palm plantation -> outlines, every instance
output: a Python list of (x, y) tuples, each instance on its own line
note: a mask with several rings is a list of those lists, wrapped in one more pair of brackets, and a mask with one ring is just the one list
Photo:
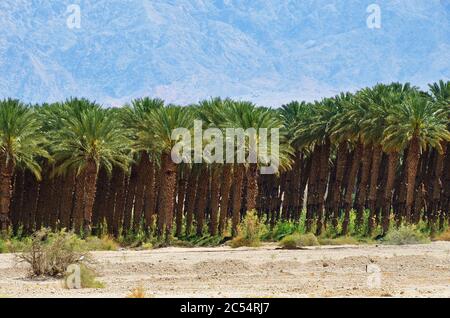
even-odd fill
[[(116, 237), (127, 233), (140, 231), (163, 238), (169, 243), (173, 235), (180, 238), (208, 235), (215, 236), (238, 235), (238, 224), (252, 210), (272, 228), (283, 222), (304, 223), (305, 229), (319, 235), (330, 227), (339, 235), (347, 235), (359, 228), (369, 235), (387, 232), (392, 226), (426, 220), (431, 227), (442, 227), (448, 222), (450, 205), (450, 152), (447, 148), (450, 140), (450, 81), (431, 84), (429, 93), (407, 84), (382, 84), (314, 102), (293, 102), (274, 109), (257, 106), (249, 102), (215, 98), (191, 106), (164, 105), (163, 100), (146, 98), (135, 100), (125, 107), (108, 109), (84, 99), (71, 99), (62, 103), (28, 106), (16, 100), (0, 101), (1, 160), (0, 165), (0, 229), (7, 230), (12, 224), (15, 231), (22, 226), (28, 233), (41, 227), (66, 228), (85, 233), (107, 231)], [(255, 129), (242, 144), (233, 138), (224, 138), (224, 149), (213, 149), (213, 136), (203, 136), (203, 146), (212, 151), (200, 154), (200, 161), (185, 160), (176, 164), (172, 159), (172, 149), (177, 142), (171, 134), (175, 128), (185, 128), (192, 132), (195, 119), (202, 121), (203, 129), (213, 128), (214, 134), (225, 136), (229, 128)], [(279, 129), (279, 170), (274, 174), (260, 174), (266, 164), (264, 160), (236, 163), (226, 150), (232, 146), (236, 157), (253, 158), (251, 144), (261, 145), (266, 138), (259, 128)], [(225, 162), (211, 162), (203, 155), (213, 155), (223, 152)], [(275, 149), (270, 148), (262, 157), (274, 159)]]

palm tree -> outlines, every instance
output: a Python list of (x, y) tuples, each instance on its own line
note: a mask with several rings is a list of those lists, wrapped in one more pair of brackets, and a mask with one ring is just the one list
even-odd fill
[(409, 95), (402, 104), (392, 108), (392, 112), (387, 119), (389, 124), (385, 131), (383, 142), (387, 148), (394, 148), (399, 146), (403, 149), (407, 146), (406, 167), (405, 181), (406, 191), (406, 206), (405, 217), (407, 222), (411, 222), (411, 211), (413, 206), (415, 182), (420, 154), (429, 147), (435, 148), (442, 154), (442, 141), (450, 141), (450, 133), (447, 128), (448, 120), (447, 110), (439, 107), (423, 94), (417, 92)]
[(142, 128), (139, 132), (139, 138), (145, 140), (150, 138), (158, 141), (155, 150), (160, 154), (162, 174), (162, 182), (160, 190), (161, 195), (160, 218), (165, 221), (160, 223), (159, 234), (162, 237), (165, 225), (165, 234), (166, 242), (169, 241), (171, 233), (174, 208), (177, 171), (177, 164), (172, 160), (171, 153), (177, 141), (172, 139), (172, 131), (177, 128), (182, 128), (191, 129), (193, 122), (193, 116), (191, 110), (178, 106), (170, 105), (166, 107), (156, 109), (148, 114), (143, 122)]
[[(242, 184), (245, 172), (247, 182), (245, 202), (246, 202), (246, 211), (256, 210), (257, 204), (259, 171), (258, 166), (262, 165), (266, 162), (275, 161), (283, 168), (290, 165), (291, 161), (292, 150), (289, 144), (287, 143), (286, 132), (283, 128), (282, 122), (277, 113), (272, 110), (265, 108), (257, 108), (252, 102), (234, 102), (227, 100), (224, 112), (224, 128), (230, 128), (241, 129), (247, 133), (248, 139), (241, 144), (236, 143), (236, 155), (241, 151), (246, 159), (245, 163), (238, 162), (235, 166), (235, 185), (233, 193), (233, 213), (232, 232), (237, 235), (237, 225), (240, 219)], [(262, 144), (262, 138), (269, 138), (267, 153), (267, 158), (257, 158), (257, 147)], [(271, 147), (271, 138), (275, 138), (272, 134), (272, 129), (279, 129), (279, 149), (277, 154)], [(267, 129), (267, 136), (261, 135), (262, 129)], [(251, 157), (255, 160), (246, 160)], [(229, 142), (234, 142), (234, 140), (226, 140)], [(249, 133), (251, 129), (255, 133)]]
[(96, 183), (99, 170), (102, 166), (110, 175), (114, 166), (126, 169), (130, 161), (130, 141), (127, 137), (127, 133), (123, 130), (117, 117), (113, 112), (103, 109), (98, 105), (83, 99), (79, 100), (72, 99), (68, 101), (60, 112), (58, 120), (61, 129), (52, 132), (49, 136), (56, 164), (56, 173), (63, 174), (69, 171), (75, 171), (77, 179), (75, 201), (78, 208), (74, 212), (74, 229), (79, 232), (82, 226), (86, 234), (91, 232), (92, 214), (96, 191)]
[(134, 141), (133, 147), (136, 151), (137, 173), (136, 186), (134, 196), (134, 228), (136, 231), (141, 223), (142, 217), (144, 215), (146, 225), (150, 226), (151, 221), (154, 211), (156, 198), (155, 191), (155, 164), (158, 160), (156, 155), (157, 142), (152, 136), (146, 135), (143, 139), (139, 132), (142, 130), (150, 130), (146, 125), (150, 122), (146, 118), (154, 110), (164, 107), (164, 101), (158, 98), (152, 99), (147, 97), (133, 100), (131, 106), (126, 105), (120, 115), (123, 119), (124, 127), (131, 127), (131, 134), (130, 138)]
[(1, 140), (0, 151), (0, 231), (4, 231), (8, 229), (10, 224), (10, 204), (12, 192), (12, 177), (16, 167), (20, 166), (27, 169), (33, 173), (36, 178), (40, 179), (41, 168), (37, 160), (38, 157), (49, 157), (43, 146), (46, 141), (45, 137), (40, 133), (40, 122), (32, 109), (17, 100), (8, 99), (0, 101), (0, 136)]

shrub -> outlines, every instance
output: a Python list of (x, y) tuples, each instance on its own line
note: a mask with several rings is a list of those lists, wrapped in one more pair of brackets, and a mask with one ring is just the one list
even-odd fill
[(4, 240), (0, 239), (0, 254), (2, 253), (6, 253), (8, 251), (7, 248), (6, 242)]
[(450, 230), (448, 230), (444, 232), (435, 237), (435, 240), (438, 241), (450, 241)]
[(74, 234), (63, 231), (55, 233), (51, 233), (47, 230), (41, 230), (32, 235), (31, 244), (27, 251), (18, 255), (18, 261), (28, 263), (30, 266), (30, 276), (62, 276), (70, 264), (88, 262), (89, 260), (89, 255), (85, 252), (79, 252), (77, 249), (79, 239)]
[(90, 251), (114, 251), (118, 250), (119, 246), (118, 243), (115, 242), (113, 238), (107, 235), (106, 235), (99, 238), (95, 236), (88, 237), (85, 242), (85, 250)]
[(97, 275), (97, 274), (93, 269), (89, 267), (85, 264), (81, 264), (80, 268), (81, 280), (81, 287), (84, 288), (104, 288), (105, 286), (104, 284), (96, 279)]
[(244, 246), (255, 247), (260, 246), (260, 239), (266, 230), (264, 225), (258, 218), (256, 211), (249, 211), (241, 223), (238, 228), (238, 235), (231, 242), (231, 247), (235, 248)]
[(360, 243), (358, 240), (353, 237), (349, 236), (341, 236), (343, 237), (331, 238), (319, 238), (318, 240), (321, 246), (322, 245), (356, 245)]
[(294, 233), (283, 238), (280, 242), (280, 246), (286, 249), (294, 249), (301, 248), (307, 246), (315, 246), (319, 245), (319, 243), (315, 235), (311, 233), (306, 234)]
[(383, 240), (383, 244), (395, 245), (418, 244), (423, 244), (429, 242), (429, 238), (424, 234), (417, 229), (416, 226), (410, 225), (403, 225), (398, 228), (390, 230)]

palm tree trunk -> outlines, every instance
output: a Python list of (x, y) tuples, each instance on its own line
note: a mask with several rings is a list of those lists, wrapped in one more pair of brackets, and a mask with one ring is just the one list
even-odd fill
[(395, 178), (396, 168), (398, 161), (398, 156), (399, 156), (398, 152), (390, 152), (388, 155), (388, 159), (387, 176), (384, 194), (384, 201), (382, 209), (382, 223), (383, 233), (385, 233), (389, 230), (390, 222), (391, 205), (393, 193)]
[(72, 209), (74, 202), (74, 190), (76, 181), (75, 180), (75, 174), (73, 171), (69, 171), (67, 175), (63, 176), (62, 177), (64, 181), (63, 184), (63, 188), (61, 194), (60, 207), (59, 205), (60, 213), (60, 224), (61, 228), (69, 230), (71, 226), (71, 219)]
[(203, 232), (203, 228), (207, 203), (207, 197), (209, 178), (209, 170), (207, 165), (203, 163), (201, 170), (198, 187), (196, 201), (196, 232), (197, 236), (201, 236)]
[(443, 213), (448, 220), (450, 213), (449, 214), (450, 207), (450, 149), (449, 145), (450, 143), (447, 143), (447, 148), (445, 157), (444, 162), (443, 174), (442, 181), (442, 185), (443, 189), (442, 194), (443, 198), (441, 200), (441, 213)]
[(141, 154), (141, 156), (138, 167), (138, 178), (137, 182), (135, 198), (133, 212), (133, 227), (134, 231), (138, 231), (138, 230), (142, 223), (142, 219), (144, 206), (144, 200), (146, 180), (149, 174), (148, 172), (150, 164), (148, 153), (144, 150)]
[(23, 220), (22, 219), (23, 198), (24, 192), (24, 170), (18, 169), (15, 174), (15, 179), (13, 189), (13, 195), (11, 205), (11, 216), (13, 227), (13, 234), (17, 234), (21, 224)]
[(165, 239), (167, 244), (170, 239), (173, 220), (174, 204), (175, 195), (177, 170), (177, 166), (171, 159), (170, 153), (162, 153), (161, 160), (163, 168), (163, 176), (162, 174), (163, 181), (161, 190), (162, 198), (162, 205), (161, 209), (165, 216)]
[(354, 151), (349, 173), (348, 174), (348, 183), (345, 191), (343, 207), (344, 211), (344, 219), (342, 227), (342, 231), (343, 235), (347, 235), (350, 221), (350, 211), (352, 207), (352, 196), (356, 187), (356, 183), (358, 172), (360, 166), (360, 162), (363, 152), (363, 147), (362, 143), (358, 143)]
[(193, 165), (191, 171), (189, 179), (187, 188), (186, 205), (186, 236), (190, 236), (191, 234), (193, 218), (195, 207), (197, 192), (198, 184), (197, 179), (198, 181), (199, 168), (197, 165)]
[(357, 215), (356, 220), (356, 224), (359, 228), (363, 223), (363, 219), (366, 199), (367, 189), (370, 173), (370, 169), (372, 153), (372, 147), (366, 144), (363, 149), (361, 178), (359, 182), (359, 188), (357, 193), (356, 204), (356, 209)]
[(406, 209), (405, 214), (406, 222), (411, 222), (411, 212), (413, 205), (414, 199), (415, 185), (417, 169), (418, 164), (420, 155), (420, 146), (418, 138), (414, 135), (410, 142), (410, 145), (406, 161), (406, 169), (407, 169), (405, 186), (406, 184)]
[(124, 208), (123, 217), (123, 229), (124, 233), (128, 233), (131, 228), (133, 207), (134, 205), (134, 200), (138, 178), (138, 172), (137, 165), (133, 164), (131, 168), (131, 173), (129, 178), (125, 204)]
[(48, 166), (44, 171), (39, 187), (39, 193), (36, 212), (36, 230), (40, 230), (42, 226), (47, 227), (49, 222), (50, 216), (51, 210), (50, 212), (49, 205), (52, 200), (53, 202), (52, 197), (56, 194), (50, 190), (52, 190), (53, 181), (49, 176)]
[(112, 210), (107, 208), (107, 203), (114, 200), (114, 189), (110, 187), (110, 182), (108, 174), (105, 169), (100, 169), (100, 170), (97, 182), (97, 194), (95, 198), (92, 221), (94, 228), (98, 228), (103, 225), (104, 218), (107, 218), (108, 222), (108, 226), (112, 225), (110, 221), (112, 218), (110, 217)]
[(259, 192), (258, 187), (258, 169), (257, 164), (253, 163), (249, 165), (247, 173), (247, 186), (246, 201), (247, 209), (245, 210), (249, 211), (256, 210), (256, 206), (258, 193)]
[(10, 219), (10, 205), (12, 194), (12, 179), (14, 171), (14, 166), (12, 161), (7, 161), (6, 156), (2, 155), (0, 157), (0, 231), (2, 232), (8, 230), (11, 222)]
[(153, 219), (155, 214), (156, 202), (157, 193), (155, 183), (155, 163), (151, 160), (150, 160), (147, 171), (147, 175), (145, 179), (146, 185), (145, 183), (144, 208), (144, 213), (145, 223), (148, 228), (152, 231), (153, 223)]
[(312, 162), (309, 176), (307, 192), (307, 201), (306, 224), (306, 232), (310, 232), (312, 228), (315, 209), (316, 200), (317, 186), (318, 181), (320, 172), (320, 147), (316, 146), (312, 154), (312, 159), (311, 157)]
[(74, 207), (72, 212), (73, 226), (74, 231), (79, 234), (81, 231), (83, 225), (84, 211), (84, 202), (85, 204), (84, 197), (85, 189), (84, 189), (86, 182), (86, 169), (78, 174), (76, 178), (75, 195)]
[(120, 230), (123, 228), (123, 223), (124, 213), (126, 201), (126, 196), (128, 185), (128, 179), (125, 171), (121, 168), (115, 168), (115, 170), (113, 173), (113, 179), (112, 184), (114, 189), (115, 195), (115, 203), (113, 206), (113, 219), (113, 225), (112, 232), (117, 238), (120, 234)]
[(320, 235), (322, 231), (323, 225), (323, 218), (325, 198), (327, 188), (329, 172), (329, 160), (331, 144), (328, 138), (325, 143), (321, 148), (319, 174), (318, 195), (317, 214), (317, 218), (316, 235)]
[(225, 164), (223, 170), (223, 175), (221, 187), (220, 215), (219, 218), (219, 234), (223, 236), (225, 229), (226, 225), (226, 221), (228, 214), (230, 198), (231, 187), (232, 183), (232, 177), (233, 173), (231, 164)]
[(303, 160), (303, 154), (299, 151), (297, 151), (296, 154), (294, 166), (294, 186), (292, 190), (293, 198), (293, 212), (292, 221), (297, 222), (299, 218), (301, 211), (301, 204), (302, 204), (301, 200), (302, 194), (300, 193), (301, 189), (301, 180), (303, 172), (302, 168)]
[(39, 186), (38, 182), (35, 177), (30, 171), (25, 171), (25, 184), (24, 205), (23, 209), (24, 213), (24, 232), (31, 234), (34, 230), (36, 214), (37, 203), (39, 190)]
[(50, 193), (57, 197), (56, 198), (56, 199), (50, 201), (50, 204), (48, 205), (49, 211), (49, 213), (48, 213), (50, 217), (48, 226), (53, 230), (56, 230), (58, 227), (58, 222), (60, 215), (60, 202), (61, 202), (64, 185), (64, 181), (62, 176), (57, 176), (53, 178), (53, 181), (51, 185)]
[(242, 188), (245, 170), (245, 168), (242, 164), (238, 164), (235, 166), (234, 173), (233, 198), (232, 211), (232, 235), (233, 237), (237, 236), (238, 232), (238, 227), (240, 220), (240, 213), (242, 197)]
[(98, 172), (97, 164), (93, 161), (89, 161), (86, 167), (85, 191), (84, 196), (83, 222), (84, 234), (86, 235), (90, 235), (92, 226), (92, 215), (95, 198)]
[(176, 212), (176, 232), (175, 237), (181, 237), (182, 233), (183, 223), (183, 215), (185, 204), (186, 193), (187, 189), (186, 189), (190, 173), (190, 169), (188, 165), (184, 165), (183, 169), (179, 169), (179, 173), (180, 175), (179, 179), (177, 199)]
[(333, 195), (331, 206), (333, 214), (332, 224), (335, 229), (337, 229), (338, 223), (339, 214), (340, 206), (339, 202), (340, 200), (342, 189), (342, 184), (348, 156), (347, 151), (348, 147), (346, 142), (341, 142), (338, 146), (337, 152), (336, 165), (336, 173), (332, 191), (331, 192)]
[(219, 166), (213, 165), (212, 169), (213, 169), (212, 173), (211, 184), (211, 207), (210, 228), (210, 232), (211, 236), (217, 236), (218, 218), (219, 209), (220, 191), (220, 186), (221, 170)]
[[(444, 215), (443, 211), (439, 211), (440, 207), (440, 201), (444, 198), (441, 196), (442, 190), (442, 178), (444, 162), (447, 145), (445, 142), (442, 142), (443, 153), (438, 153), (435, 164), (435, 170), (433, 188), (432, 196), (431, 201), (432, 218), (433, 220), (432, 224), (435, 225), (439, 214), (439, 228), (443, 230), (444, 222)], [(432, 225), (431, 229), (433, 230), (436, 228)]]
[(381, 160), (382, 158), (382, 145), (374, 145), (372, 155), (372, 160), (370, 181), (368, 199), (369, 216), (368, 225), (368, 234), (371, 235), (373, 231), (375, 223), (374, 214), (375, 216), (375, 208), (378, 188), (377, 187)]

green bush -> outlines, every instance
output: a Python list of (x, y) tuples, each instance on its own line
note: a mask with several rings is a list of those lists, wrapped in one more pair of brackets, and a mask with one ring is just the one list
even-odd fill
[(282, 248), (289, 249), (294, 249), (301, 248), (307, 246), (316, 246), (320, 245), (315, 235), (311, 233), (306, 234), (294, 233), (283, 238), (279, 243)]
[(266, 232), (266, 228), (263, 222), (260, 221), (255, 211), (249, 211), (241, 223), (238, 228), (238, 235), (231, 242), (231, 247), (235, 248), (244, 246), (255, 247), (260, 246), (260, 239), (262, 235)]
[(5, 253), (7, 252), (7, 248), (6, 243), (4, 240), (0, 239), (0, 255), (1, 253)]
[(403, 225), (398, 228), (391, 229), (388, 233), (383, 240), (383, 244), (394, 245), (420, 244), (422, 244), (430, 242), (429, 238), (425, 234), (418, 230), (416, 226), (412, 225)]
[(93, 236), (86, 238), (85, 242), (86, 243), (81, 245), (85, 245), (84, 249), (88, 251), (114, 251), (118, 250), (119, 246), (118, 243), (115, 242), (113, 238), (107, 235), (100, 237)]

